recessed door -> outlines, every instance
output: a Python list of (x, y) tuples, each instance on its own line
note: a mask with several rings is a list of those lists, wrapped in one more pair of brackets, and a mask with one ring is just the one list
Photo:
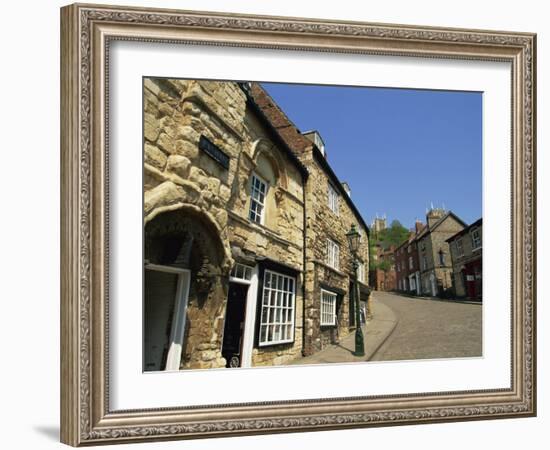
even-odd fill
[(228, 297), (224, 329), (224, 335), (222, 349), (222, 354), (227, 362), (226, 367), (241, 367), (242, 363), (242, 347), (244, 332), (246, 313), (246, 303), (249, 286), (245, 284), (230, 283)]
[(145, 270), (144, 315), (144, 371), (157, 371), (164, 370), (166, 365), (166, 360), (169, 348), (173, 317), (178, 285), (178, 274), (153, 270)]

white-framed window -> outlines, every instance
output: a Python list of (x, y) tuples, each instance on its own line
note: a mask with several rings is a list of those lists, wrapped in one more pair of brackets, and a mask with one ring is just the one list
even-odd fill
[(337, 294), (332, 292), (321, 289), (320, 316), (320, 322), (321, 326), (331, 326), (336, 325), (336, 312)]
[(409, 269), (413, 269), (413, 258), (411, 255), (409, 258)]
[(338, 215), (339, 211), (339, 194), (330, 182), (328, 182), (328, 205), (329, 207), (334, 213)]
[(411, 253), (412, 247), (411, 249), (411, 245), (408, 245), (407, 248), (407, 253)]
[(236, 263), (233, 267), (230, 274), (230, 281), (249, 283), (251, 282), (253, 268), (249, 266), (238, 263)]
[(249, 218), (251, 221), (262, 224), (264, 223), (265, 215), (265, 205), (268, 186), (267, 182), (254, 173), (251, 178), (250, 203)]
[(357, 273), (358, 279), (359, 281), (364, 283), (365, 281), (365, 267), (364, 263), (360, 262), (358, 266)]
[(339, 268), (339, 245), (331, 239), (327, 239), (327, 258), (326, 263), (331, 267), (338, 270)]
[(400, 262), (397, 262), (397, 272), (400, 272)]
[(423, 270), (427, 270), (427, 257), (425, 256), (423, 256), (422, 259)]
[(471, 234), (472, 244), (472, 250), (476, 250), (480, 248), (481, 248), (482, 244), (481, 239), (481, 234), (480, 230), (477, 228), (473, 230), (472, 230)]
[(264, 346), (292, 342), (294, 338), (295, 279), (291, 277), (275, 272), (269, 270), (265, 270), (262, 297), (262, 301), (260, 317), (260, 322), (259, 345)]
[(445, 264), (445, 253), (442, 251), (440, 251), (439, 254), (439, 261), (440, 265), (444, 266)]
[(462, 238), (460, 238), (456, 240), (456, 244), (457, 255), (460, 257), (464, 256), (464, 250), (463, 245)]

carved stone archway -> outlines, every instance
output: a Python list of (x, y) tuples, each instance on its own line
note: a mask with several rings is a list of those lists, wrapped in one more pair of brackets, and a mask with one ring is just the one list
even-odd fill
[(144, 252), (146, 267), (170, 267), (190, 270), (190, 286), (185, 321), (185, 334), (182, 344), (181, 368), (225, 367), (225, 361), (221, 355), (221, 340), (223, 329), (223, 321), (227, 297), (229, 271), (232, 261), (228, 245), (222, 237), (221, 232), (215, 221), (205, 212), (193, 205), (181, 205), (176, 209), (172, 208), (159, 211), (153, 216), (148, 217), (145, 227)]

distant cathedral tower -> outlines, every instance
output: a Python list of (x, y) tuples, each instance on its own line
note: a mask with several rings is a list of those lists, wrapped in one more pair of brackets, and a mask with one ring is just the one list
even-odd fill
[(378, 217), (378, 214), (377, 214), (371, 225), (371, 230), (374, 232), (375, 236), (381, 231), (387, 228), (387, 221), (385, 213), (383, 217)]

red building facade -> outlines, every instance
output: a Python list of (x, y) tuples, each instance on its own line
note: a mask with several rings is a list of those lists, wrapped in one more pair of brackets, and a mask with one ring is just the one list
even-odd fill
[(456, 297), (479, 300), (482, 300), (482, 220), (481, 218), (447, 240), (450, 246), (453, 269), (453, 285)]
[(416, 239), (419, 234), (424, 230), (424, 224), (418, 220), (415, 225), (415, 231), (410, 234), (409, 238), (396, 248), (394, 255), (395, 260), (396, 280), (396, 290), (406, 293), (417, 295), (421, 294), (420, 277), (420, 264), (418, 246)]

